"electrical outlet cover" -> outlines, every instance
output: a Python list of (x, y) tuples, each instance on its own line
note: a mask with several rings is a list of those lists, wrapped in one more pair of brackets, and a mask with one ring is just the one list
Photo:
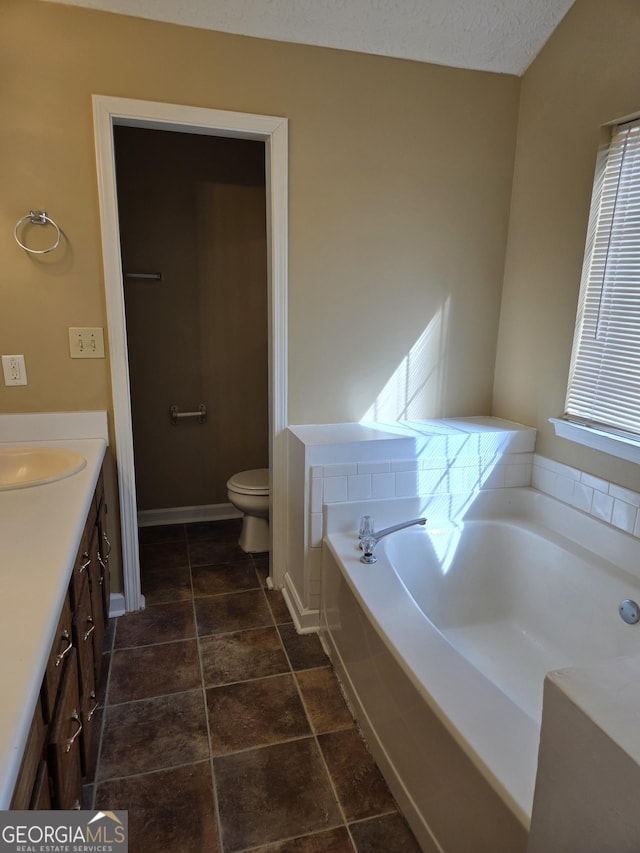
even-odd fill
[(23, 355), (2, 355), (2, 362), (5, 386), (12, 386), (27, 385), (27, 381), (25, 361)]

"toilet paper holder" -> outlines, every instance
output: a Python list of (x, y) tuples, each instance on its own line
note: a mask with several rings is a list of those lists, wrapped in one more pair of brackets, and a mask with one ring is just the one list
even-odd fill
[(197, 418), (199, 424), (204, 424), (206, 421), (207, 412), (205, 404), (200, 404), (197, 411), (185, 412), (180, 412), (177, 405), (172, 405), (170, 408), (170, 418), (172, 425), (177, 426), (179, 419), (192, 418)]

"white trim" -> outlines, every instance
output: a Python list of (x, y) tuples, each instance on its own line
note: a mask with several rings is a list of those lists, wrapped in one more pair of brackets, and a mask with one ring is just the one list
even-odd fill
[(288, 499), (288, 452), (286, 431), (288, 423), (288, 124), (286, 119), (273, 119), (274, 124), (266, 147), (268, 264), (269, 326), (269, 409), (270, 499), (271, 553), (269, 583), (274, 588), (283, 588), (287, 565), (288, 535), (287, 515)]
[(608, 454), (637, 464), (640, 463), (640, 443), (630, 439), (583, 425), (574, 423), (565, 419), (551, 418), (549, 420), (553, 425), (557, 436)]
[(138, 610), (141, 604), (135, 477), (127, 348), (116, 189), (115, 161), (112, 128), (116, 124), (265, 141), (266, 158), (269, 310), (269, 432), (271, 483), (271, 577), (275, 587), (283, 586), (286, 569), (286, 451), (284, 436), (287, 420), (287, 206), (288, 121), (284, 118), (94, 95), (93, 100), (95, 138), (114, 417), (114, 427), (120, 501), (124, 589), (126, 610)]
[(305, 608), (299, 596), (295, 586), (288, 572), (284, 579), (284, 585), (282, 588), (282, 594), (297, 632), (301, 634), (310, 633), (316, 633), (320, 625), (320, 613), (319, 609), (311, 609)]
[(163, 525), (182, 524), (204, 521), (214, 521), (238, 518), (242, 518), (242, 513), (229, 503), (210, 505), (174, 507), (158, 509), (137, 511), (138, 527), (147, 527)]
[(110, 593), (109, 613), (109, 617), (112, 618), (124, 615), (125, 611), (125, 599), (123, 593)]

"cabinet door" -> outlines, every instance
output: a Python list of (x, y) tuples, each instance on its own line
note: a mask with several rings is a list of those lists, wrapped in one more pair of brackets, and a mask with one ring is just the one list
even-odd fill
[(77, 600), (73, 618), (73, 636), (74, 644), (78, 651), (78, 658), (79, 688), (81, 693), (90, 693), (95, 687), (95, 665), (94, 644), (95, 624), (92, 613), (89, 577), (85, 576), (78, 584), (76, 590)]
[(82, 770), (85, 782), (89, 782), (94, 779), (96, 767), (100, 725), (99, 704), (95, 687), (89, 693), (81, 695), (80, 700), (82, 724), (83, 728), (80, 740)]
[(39, 766), (42, 760), (45, 732), (41, 706), (38, 701), (34, 712), (21, 767), (11, 803), (11, 810), (25, 810), (29, 808), (32, 798)]
[(52, 785), (52, 806), (57, 809), (79, 809), (81, 805), (81, 788), (82, 780), (81, 769), (80, 736), (82, 731), (78, 687), (77, 653), (74, 648), (66, 658), (56, 710), (50, 729), (50, 736), (48, 746), (48, 762)]
[(78, 682), (80, 701), (80, 712), (83, 730), (80, 739), (80, 746), (83, 776), (92, 779), (95, 767), (95, 749), (97, 745), (96, 724), (94, 717), (96, 706), (95, 636), (95, 622), (93, 618), (89, 574), (78, 583), (77, 590), (78, 599), (73, 624), (74, 641), (78, 651)]
[(72, 619), (69, 595), (66, 595), (48, 661), (42, 688), (42, 704), (45, 722), (48, 723), (53, 717), (64, 661), (73, 646), (73, 633)]
[(33, 795), (30, 808), (36, 810), (50, 810), (52, 806), (51, 801), (51, 794), (49, 784), (49, 775), (47, 763), (43, 759), (38, 769)]
[(111, 544), (109, 540), (107, 526), (107, 507), (103, 497), (100, 501), (97, 515), (98, 537), (98, 558), (101, 575), (102, 602), (105, 624), (108, 622), (110, 605), (110, 578), (109, 561), (111, 549)]
[(87, 524), (84, 529), (79, 549), (75, 560), (69, 589), (72, 611), (75, 612), (82, 592), (82, 587), (83, 583), (88, 577), (91, 560), (89, 550), (90, 532), (92, 528)]
[(102, 575), (99, 550), (99, 532), (97, 526), (92, 530), (89, 551), (91, 558), (91, 562), (89, 570), (89, 581), (91, 600), (91, 611), (94, 629), (93, 634), (93, 643), (96, 679), (98, 684), (101, 669), (103, 645), (104, 643), (105, 623), (102, 592)]

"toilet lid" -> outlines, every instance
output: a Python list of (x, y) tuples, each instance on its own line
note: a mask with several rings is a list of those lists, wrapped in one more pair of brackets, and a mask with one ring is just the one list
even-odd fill
[(227, 488), (243, 493), (250, 494), (269, 494), (269, 469), (265, 468), (243, 471), (232, 475), (227, 482)]

